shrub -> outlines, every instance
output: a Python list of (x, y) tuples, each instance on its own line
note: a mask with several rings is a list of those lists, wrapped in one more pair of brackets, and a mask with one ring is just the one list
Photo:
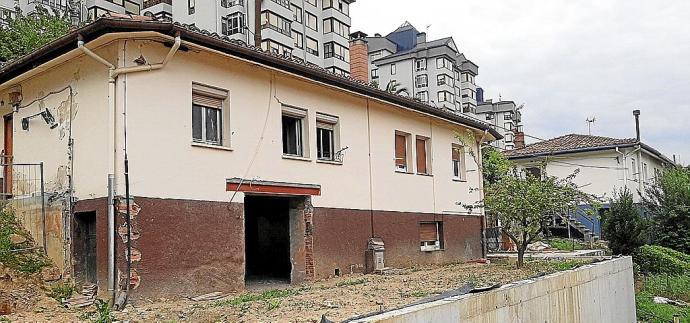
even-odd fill
[(653, 185), (646, 186), (643, 202), (645, 208), (652, 217), (654, 224), (654, 243), (686, 253), (690, 253), (690, 170), (681, 168), (672, 168), (665, 171), (658, 181)]
[(658, 274), (679, 275), (683, 275), (690, 272), (690, 262), (683, 260), (689, 255), (684, 255), (680, 258), (677, 257), (675, 252), (668, 253), (669, 249), (663, 247), (646, 245), (641, 247), (634, 257), (636, 262), (639, 265), (641, 274)]
[(619, 254), (630, 255), (641, 246), (645, 244), (647, 233), (647, 223), (640, 215), (634, 203), (632, 193), (626, 188), (614, 193), (614, 197), (611, 203), (611, 207), (605, 216), (602, 227), (603, 234), (609, 242), (609, 246), (614, 254)]

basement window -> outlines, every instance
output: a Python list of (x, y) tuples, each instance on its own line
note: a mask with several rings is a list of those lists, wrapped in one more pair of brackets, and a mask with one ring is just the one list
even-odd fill
[(283, 151), (283, 155), (298, 157), (306, 157), (304, 146), (306, 134), (307, 111), (302, 109), (287, 106), (283, 106), (282, 121), (282, 131)]
[(317, 148), (317, 159), (324, 161), (340, 161), (343, 159), (338, 156), (339, 152), (338, 133), (338, 117), (320, 113), (316, 113)]
[(224, 129), (224, 103), (228, 96), (228, 92), (224, 90), (199, 84), (193, 84), (192, 99), (192, 132), (193, 142), (197, 143), (220, 146), (223, 145), (224, 135), (223, 137)]
[(439, 221), (432, 222), (421, 222), (419, 226), (420, 242), (420, 251), (435, 251), (443, 249), (443, 223)]

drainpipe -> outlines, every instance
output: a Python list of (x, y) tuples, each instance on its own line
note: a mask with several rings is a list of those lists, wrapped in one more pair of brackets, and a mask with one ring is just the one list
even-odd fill
[[(116, 287), (115, 270), (116, 272), (115, 263), (116, 258), (115, 253), (115, 212), (114, 197), (117, 192), (117, 183), (114, 175), (116, 172), (117, 140), (116, 131), (116, 103), (115, 99), (116, 89), (116, 82), (119, 75), (131, 73), (157, 70), (165, 67), (176, 53), (181, 44), (181, 38), (179, 34), (175, 37), (174, 44), (162, 62), (155, 64), (149, 64), (141, 66), (117, 68), (112, 64), (86, 47), (83, 39), (79, 37), (78, 44), (78, 48), (88, 56), (109, 68), (108, 102), (109, 110), (109, 140), (108, 145), (109, 153), (114, 154), (109, 159), (108, 192), (108, 285), (113, 291), (112, 301), (115, 303), (115, 293)], [(130, 250), (131, 236), (131, 228), (128, 226), (128, 250)], [(127, 280), (129, 280), (129, 269), (131, 261), (131, 250), (128, 254), (128, 267)], [(129, 193), (127, 196), (128, 210), (129, 212)], [(129, 213), (126, 218), (129, 220)], [(127, 285), (129, 291), (129, 281)]]
[(638, 193), (641, 199), (643, 193), (644, 187), (644, 182), (643, 184), (644, 179), (642, 171), (643, 171), (642, 153), (641, 146), (640, 123), (639, 116), (640, 118), (640, 110), (633, 110), (633, 114), (635, 118), (636, 128), (637, 151), (638, 161), (637, 165), (638, 171), (637, 169), (638, 174), (637, 179), (638, 177)]

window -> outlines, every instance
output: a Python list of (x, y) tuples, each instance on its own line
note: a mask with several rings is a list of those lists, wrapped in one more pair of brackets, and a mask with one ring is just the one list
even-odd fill
[(190, 15), (195, 13), (195, 0), (188, 0), (188, 14)]
[(306, 42), (306, 51), (311, 54), (317, 56), (319, 56), (318, 43), (318, 41), (312, 38), (308, 37), (306, 37), (307, 41)]
[(451, 93), (447, 91), (439, 91), (438, 94), (438, 102), (449, 102), (454, 103), (454, 95)]
[(317, 157), (319, 160), (332, 161), (338, 161), (341, 159), (337, 156), (339, 148), (337, 141), (337, 136), (338, 119), (337, 117), (319, 113), (316, 116), (317, 123), (316, 127), (317, 131)]
[(441, 75), (437, 75), (437, 85), (441, 86), (442, 85), (446, 85), (453, 86), (453, 78), (450, 76), (446, 74), (439, 74)]
[(424, 59), (417, 59), (415, 62), (415, 67), (416, 71), (425, 71), (427, 68), (427, 62), (426, 58), (422, 58)]
[(643, 163), (643, 172), (642, 170), (643, 181), (647, 181), (648, 177), (648, 167), (647, 163)]
[(428, 76), (425, 74), (421, 75), (416, 76), (415, 80), (416, 88), (420, 88), (427, 87), (428, 85)]
[(192, 136), (193, 142), (215, 145), (223, 145), (223, 103), (228, 94), (227, 91), (198, 84), (193, 84), (192, 93)]
[(395, 75), (397, 71), (397, 69), (396, 64), (391, 64), (391, 75)]
[(228, 8), (236, 6), (243, 6), (244, 4), (244, 0), (221, 0), (221, 6), (225, 8)]
[(279, 55), (283, 54), (282, 55), (286, 57), (290, 57), (292, 53), (292, 49), (291, 48), (271, 40), (266, 40), (262, 41), (261, 46), (264, 51), (269, 51), (269, 50), (273, 53)]
[(475, 99), (476, 93), (476, 91), (472, 89), (466, 88), (462, 90), (463, 92), (462, 98), (470, 98)]
[(506, 122), (508, 123), (504, 123), (504, 130), (513, 130), (513, 124), (510, 122)]
[(451, 61), (448, 59), (444, 57), (438, 57), (436, 61), (437, 65), (437, 69), (445, 68), (451, 70), (453, 69), (453, 65)]
[(293, 35), (293, 39), (295, 48), (303, 49), (304, 47), (304, 39), (302, 34), (298, 32), (293, 31), (292, 33)]
[(350, 53), (348, 48), (334, 42), (329, 42), (324, 45), (324, 58), (329, 58), (334, 57), (348, 63), (350, 62)]
[(372, 69), (371, 73), (372, 79), (378, 79), (379, 75), (378, 74), (378, 69)]
[(512, 112), (505, 112), (504, 115), (504, 120), (512, 120), (513, 118), (513, 116)]
[(243, 13), (237, 12), (222, 18), (222, 33), (225, 35), (232, 35), (240, 33), (244, 33), (245, 17)]
[(466, 180), (465, 167), (464, 152), (464, 148), (461, 146), (453, 143), (452, 148), (452, 159), (453, 179), (458, 180)]
[(476, 108), (477, 107), (468, 102), (462, 104), (463, 108), (463, 113), (472, 113), (476, 114), (477, 113)]
[(350, 33), (350, 27), (343, 23), (333, 18), (328, 18), (323, 21), (324, 27), (324, 33), (328, 33), (333, 32), (345, 38), (348, 38)]
[(531, 176), (537, 179), (541, 179), (542, 177), (542, 173), (541, 168), (537, 167), (529, 167), (525, 169), (526, 174), (529, 176)]
[(430, 170), (429, 154), (427, 153), (429, 148), (429, 138), (422, 137), (417, 135), (416, 140), (417, 173), (427, 175), (431, 173)]
[(346, 2), (339, 0), (323, 0), (323, 9), (326, 9), (333, 8), (345, 14), (345, 15), (349, 15), (349, 4)]
[(262, 28), (266, 28), (271, 29), (288, 36), (291, 36), (291, 21), (280, 16), (272, 12), (268, 11), (264, 11), (261, 16), (262, 22), (261, 20)]
[(420, 101), (424, 102), (428, 102), (429, 100), (428, 96), (428, 92), (426, 91), (421, 91), (417, 93), (417, 97)]
[(303, 21), (303, 13), (302, 8), (299, 7), (293, 4), (291, 4), (291, 8), (293, 12), (293, 18), (295, 22), (302, 23)]
[(305, 131), (306, 127), (305, 127), (307, 111), (298, 108), (283, 106), (282, 119), (282, 129), (283, 155), (303, 157), (305, 156), (304, 145), (306, 135)]
[(633, 174), (633, 178), (637, 181), (638, 173), (636, 170), (636, 166), (635, 159), (633, 158), (631, 158), (631, 173)]
[(443, 222), (421, 222), (419, 227), (420, 239), (420, 247), (421, 251), (434, 251), (443, 249)]
[(316, 7), (317, 5), (317, 1), (315, 0), (305, 0), (305, 2), (311, 4), (311, 5)]
[(513, 133), (505, 133), (504, 135), (504, 139), (506, 143), (510, 143), (513, 142)]
[(466, 73), (462, 73), (462, 81), (464, 82), (468, 82), (472, 84), (474, 84), (475, 80), (475, 78), (472, 74)]
[(315, 31), (318, 31), (317, 17), (314, 15), (308, 12), (306, 12), (306, 27), (307, 27)]
[(402, 133), (400, 132), (396, 132), (395, 137), (395, 167), (396, 171), (403, 172), (408, 172), (408, 153), (407, 155), (408, 147), (408, 140), (409, 134)]

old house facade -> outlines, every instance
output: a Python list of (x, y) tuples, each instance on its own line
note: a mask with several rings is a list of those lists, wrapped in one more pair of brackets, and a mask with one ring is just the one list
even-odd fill
[[(501, 136), (483, 123), (375, 89), (363, 83), (222, 38), (186, 25), (152, 20), (110, 17), (97, 20), (37, 51), (0, 68), (0, 111), (4, 116), (5, 193), (12, 200), (31, 198), (32, 194), (19, 194), (15, 164), (43, 162), (49, 254), (68, 275), (98, 283), (102, 292), (110, 288), (109, 275), (115, 275), (117, 288), (131, 287), (135, 296), (191, 295), (220, 290), (239, 290), (254, 279), (275, 278), (293, 282), (364, 271), (368, 239), (381, 238), (385, 244), (385, 264), (391, 267), (464, 261), (482, 257), (483, 212), (469, 213), (456, 203), (481, 200), (481, 171), (478, 145)], [(476, 142), (462, 145), (455, 133), (473, 132)], [(109, 260), (113, 258), (115, 271), (110, 271)], [(22, 205), (15, 203), (21, 216)]]

